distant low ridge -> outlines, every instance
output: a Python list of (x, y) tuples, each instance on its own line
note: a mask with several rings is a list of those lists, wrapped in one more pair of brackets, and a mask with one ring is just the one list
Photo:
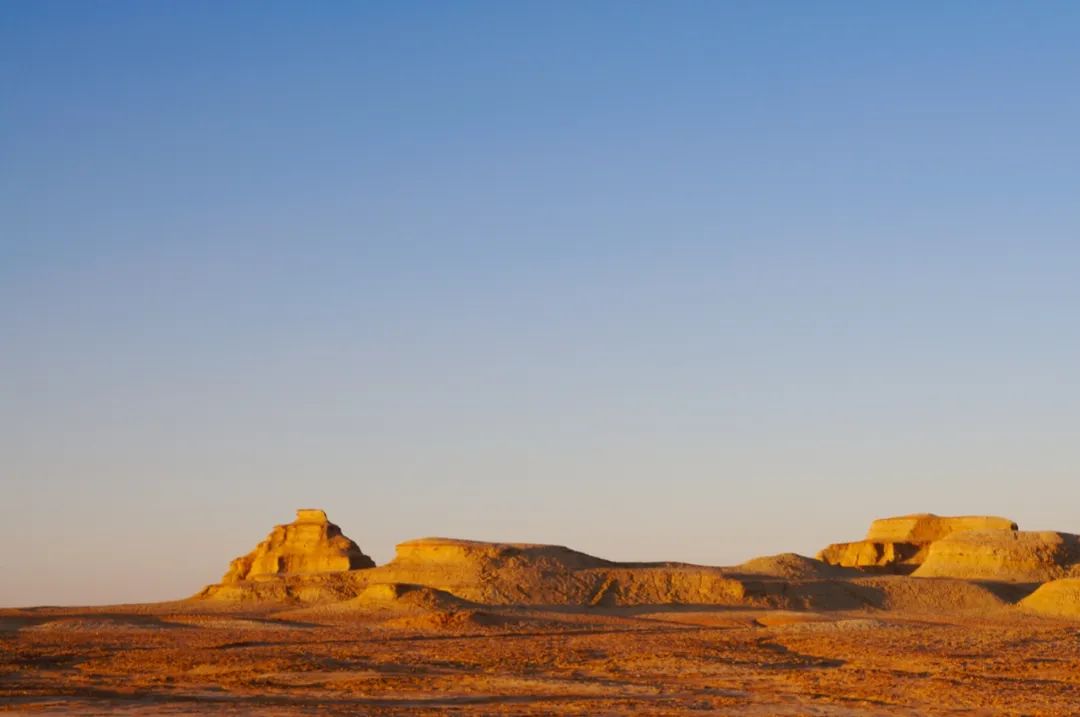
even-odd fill
[[(898, 609), (911, 610), (993, 610), (1009, 608), (1042, 582), (1080, 576), (1078, 539), (1070, 534), (1021, 532), (1011, 519), (992, 516), (945, 517), (927, 513), (874, 520), (864, 540), (828, 546), (816, 559), (791, 553), (757, 558), (730, 568), (675, 563), (619, 563), (556, 545), (484, 542), (440, 537), (414, 539), (398, 544), (394, 559), (379, 567), (319, 509), (302, 509), (293, 523), (278, 526), (252, 552), (233, 561), (221, 583), (208, 586), (193, 599), (220, 604), (278, 605), (299, 618), (305, 609), (333, 615), (361, 615), (395, 624), (455, 624), (492, 618), (485, 610), (543, 606), (603, 607), (697, 605), (804, 610)], [(1074, 590), (1071, 583), (1053, 593), (1054, 615), (1071, 615)], [(1051, 599), (1033, 598), (1028, 611), (1052, 612), (1036, 608)]]

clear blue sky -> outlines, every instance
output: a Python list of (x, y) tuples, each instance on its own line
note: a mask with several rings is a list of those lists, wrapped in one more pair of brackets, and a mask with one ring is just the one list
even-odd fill
[(194, 593), (300, 506), (320, 506), (381, 563), (399, 541), (424, 535), (562, 543), (613, 559), (670, 559), (719, 564), (861, 536), (871, 517), (917, 511), (1006, 514), (1027, 527), (1080, 532), (1080, 8), (1076, 3), (593, 2), (319, 3), (7, 2), (0, 12), (0, 605), (163, 599)]

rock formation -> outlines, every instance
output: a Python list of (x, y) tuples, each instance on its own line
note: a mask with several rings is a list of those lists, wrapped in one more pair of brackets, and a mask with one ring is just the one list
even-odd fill
[[(279, 526), (251, 553), (233, 561), (222, 583), (206, 587), (195, 599), (237, 603), (294, 614), (339, 615), (408, 627), (424, 624), (457, 627), (498, 619), (520, 619), (522, 609), (692, 605), (804, 610), (897, 609), (912, 611), (984, 611), (1006, 609), (1028, 591), (1027, 586), (983, 585), (987, 582), (1039, 582), (1061, 578), (1080, 578), (1080, 537), (1061, 533), (1018, 532), (1013, 521), (992, 517), (940, 517), (927, 514), (875, 520), (864, 541), (827, 547), (817, 560), (791, 553), (758, 558), (730, 568), (673, 563), (623, 563), (606, 560), (561, 546), (427, 538), (400, 543), (393, 561), (378, 567), (319, 510), (300, 510), (294, 523)], [(1026, 608), (1047, 613), (1072, 611), (1075, 583), (1061, 581), (1032, 596)], [(882, 573), (915, 571), (913, 575), (866, 575), (867, 567)], [(1046, 608), (1056, 600), (1067, 607)]]
[(367, 583), (403, 583), (427, 586), (477, 604), (494, 605), (599, 605), (656, 604), (675, 602), (699, 604), (741, 604), (748, 599), (746, 586), (740, 581), (727, 577), (721, 569), (677, 564), (622, 564), (602, 559), (561, 546), (511, 543), (495, 543), (444, 538), (421, 538), (399, 544), (392, 562), (362, 574)]
[(1013, 521), (1006, 518), (991, 516), (967, 516), (943, 517), (932, 514), (916, 514), (912, 515), (880, 519), (873, 521), (865, 539), (869, 541), (904, 543), (930, 543), (944, 538), (952, 533), (975, 530), (996, 530), (1017, 531), (1019, 526)]
[(299, 509), (294, 523), (276, 526), (267, 538), (251, 552), (232, 561), (222, 581), (226, 584), (278, 575), (322, 573), (374, 567), (374, 562), (351, 540), (343, 535), (339, 527), (329, 521), (324, 511), (319, 509)]
[(943, 517), (932, 514), (916, 514), (874, 520), (864, 540), (830, 545), (818, 553), (817, 558), (827, 564), (903, 574), (910, 573), (925, 561), (933, 543), (955, 533), (975, 530), (982, 531), (1017, 531), (1017, 524), (1009, 519), (991, 516), (971, 516)]
[(354, 614), (369, 619), (386, 619), (388, 611), (400, 613), (421, 608), (458, 614), (470, 611), (544, 606), (601, 607), (691, 605), (799, 609), (855, 609), (900, 604), (910, 609), (993, 608), (1002, 602), (982, 586), (960, 581), (915, 581), (906, 578), (872, 577), (793, 554), (765, 557), (729, 569), (676, 563), (617, 563), (559, 546), (425, 538), (399, 544), (394, 561), (376, 568), (332, 572), (263, 574), (256, 579), (236, 580), (206, 587), (196, 598), (261, 605), (293, 606), (288, 610), (313, 608), (320, 614)]
[(1071, 534), (1052, 532), (981, 530), (955, 533), (931, 544), (925, 562), (912, 574), (917, 577), (947, 577), (974, 580), (987, 580), (1021, 582), (1041, 582), (1066, 576), (1072, 565), (1080, 561), (1080, 537)]
[(817, 558), (825, 563), (837, 566), (870, 569), (903, 574), (913, 571), (925, 559), (926, 545), (901, 542), (883, 542), (865, 540), (856, 542), (831, 544), (817, 554)]

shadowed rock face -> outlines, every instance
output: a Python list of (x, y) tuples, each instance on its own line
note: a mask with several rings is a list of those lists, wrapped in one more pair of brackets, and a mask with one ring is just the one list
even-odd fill
[(944, 517), (926, 513), (873, 520), (864, 540), (830, 545), (818, 553), (818, 559), (831, 565), (860, 568), (902, 574), (911, 573), (927, 559), (932, 544), (956, 533), (971, 531), (989, 531), (1012, 532), (1017, 530), (1017, 524), (1010, 519), (993, 516), (968, 516)]
[(374, 567), (374, 562), (351, 540), (343, 535), (339, 527), (329, 521), (324, 511), (317, 509), (299, 509), (294, 523), (276, 526), (267, 538), (251, 552), (233, 560), (222, 582), (231, 583), (274, 575), (322, 573)]
[(818, 553), (817, 558), (826, 564), (844, 567), (879, 569), (886, 572), (901, 573), (911, 572), (922, 562), (926, 554), (927, 544), (922, 544), (903, 542), (885, 542), (864, 540), (847, 543), (841, 543), (830, 545)]

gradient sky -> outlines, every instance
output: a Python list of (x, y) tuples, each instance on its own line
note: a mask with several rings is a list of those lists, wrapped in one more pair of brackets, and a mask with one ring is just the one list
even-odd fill
[(560, 543), (609, 558), (725, 564), (787, 549), (810, 554), (829, 542), (860, 537), (873, 517), (919, 511), (1005, 514), (1028, 528), (1080, 531), (1080, 11), (1078, 3), (590, 2), (319, 3), (7, 2), (0, 16), (0, 605), (101, 603), (182, 597), (211, 582), (299, 506), (319, 506), (380, 563), (392, 558), (394, 543), (424, 535)]

